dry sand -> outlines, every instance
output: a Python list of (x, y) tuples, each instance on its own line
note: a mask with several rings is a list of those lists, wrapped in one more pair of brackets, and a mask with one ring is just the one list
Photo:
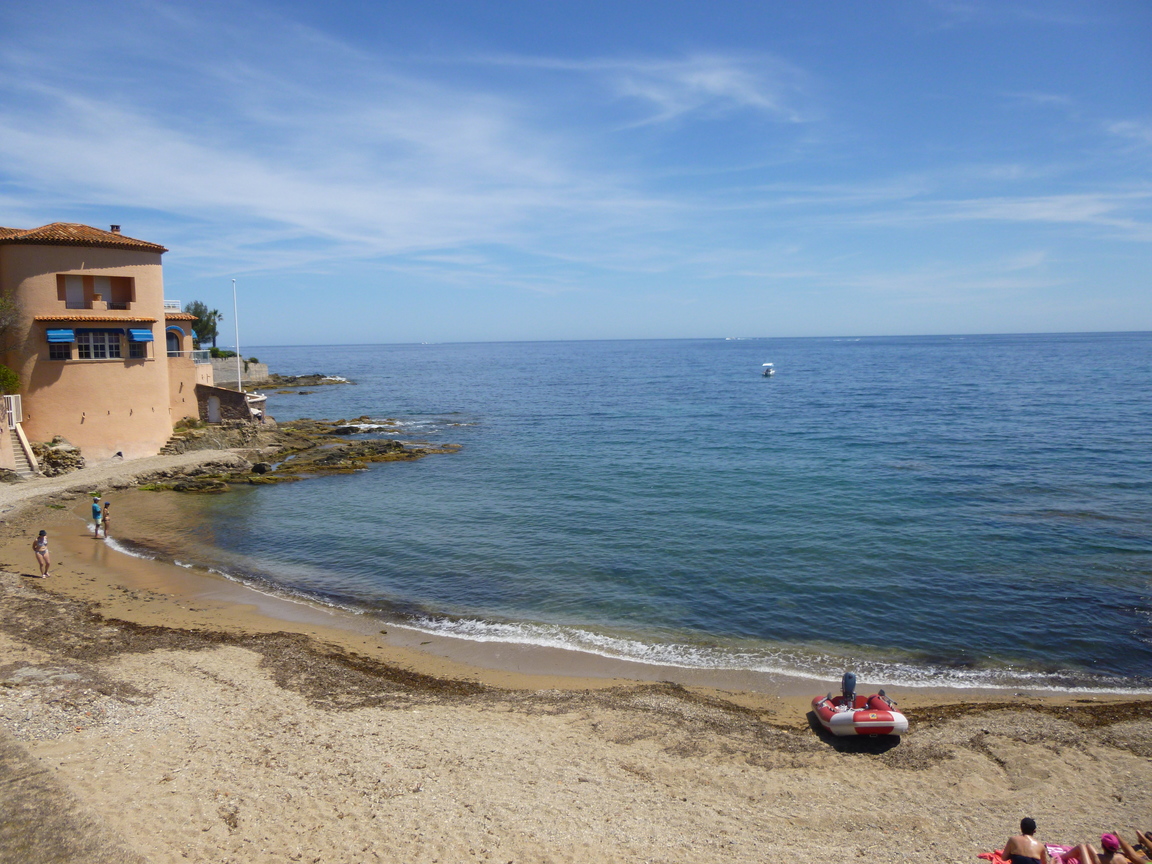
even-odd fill
[[(5, 513), (8, 544), (0, 553), (4, 613), (0, 637), (0, 861), (298, 862), (680, 862), (863, 859), (976, 862), (975, 853), (1002, 845), (1023, 814), (1036, 817), (1043, 839), (1070, 843), (1152, 822), (1152, 701), (1145, 698), (896, 692), (913, 725), (904, 739), (835, 740), (813, 731), (795, 686), (751, 692), (562, 675), (526, 675), (439, 655), (332, 620), (332, 613), (258, 597), (181, 568), (121, 556), (86, 536), (80, 499), (33, 500), (35, 495), (104, 488), (157, 468), (137, 461), (0, 490), (0, 508), (26, 503)], [(31, 535), (47, 526), (58, 562), (53, 579), (32, 579)], [(166, 459), (214, 458), (202, 453)]]

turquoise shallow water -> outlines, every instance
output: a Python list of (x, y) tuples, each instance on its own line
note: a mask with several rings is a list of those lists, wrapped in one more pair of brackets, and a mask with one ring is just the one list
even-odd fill
[[(479, 639), (563, 645), (615, 656), (693, 666), (778, 670), (833, 676), (849, 663), (863, 675), (904, 684), (1152, 687), (1152, 334), (416, 345), (245, 349), (285, 375), (325, 371), (358, 383), (269, 399), (274, 417), (397, 417), (403, 439), (460, 442), (461, 453), (218, 497), (181, 499), (189, 532), (207, 533), (233, 573), (438, 631)], [(780, 370), (772, 380), (758, 374), (767, 360)]]

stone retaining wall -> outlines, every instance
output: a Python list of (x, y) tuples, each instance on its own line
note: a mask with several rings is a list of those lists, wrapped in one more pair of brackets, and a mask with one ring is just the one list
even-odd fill
[[(215, 385), (236, 387), (237, 379), (237, 364), (235, 358), (220, 359), (214, 358), (211, 361)], [(245, 364), (241, 360), (241, 374), (243, 378), (243, 384), (247, 387), (261, 383), (270, 377), (267, 363), (248, 363), (245, 370)]]

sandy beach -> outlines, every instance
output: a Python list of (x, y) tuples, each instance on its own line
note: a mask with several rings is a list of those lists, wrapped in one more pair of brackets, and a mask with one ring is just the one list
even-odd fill
[[(312, 862), (816, 861), (828, 858), (963, 861), (1003, 844), (1023, 814), (1036, 818), (1041, 839), (1068, 844), (1152, 825), (1152, 700), (1146, 696), (894, 690), (913, 727), (903, 739), (832, 740), (810, 726), (807, 702), (828, 684), (784, 679), (756, 689), (640, 668), (536, 652), (528, 657), (400, 632), (379, 633), (354, 617), (263, 595), (198, 571), (127, 556), (92, 538), (82, 514), (87, 490), (128, 489), (141, 474), (237, 458), (226, 452), (202, 452), (112, 465), (0, 489), (4, 539), (0, 560), (5, 613), (0, 631), (0, 770), (4, 771), (1, 861)], [(39, 527), (50, 532), (54, 576), (35, 580), (30, 541)]]

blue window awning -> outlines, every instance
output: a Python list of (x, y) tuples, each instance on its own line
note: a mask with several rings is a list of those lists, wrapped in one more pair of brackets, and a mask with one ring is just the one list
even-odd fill
[(153, 333), (151, 329), (134, 329), (130, 328), (128, 331), (129, 341), (138, 343), (143, 342), (153, 342)]
[(47, 341), (50, 343), (70, 343), (75, 341), (74, 331), (71, 329), (47, 329)]

